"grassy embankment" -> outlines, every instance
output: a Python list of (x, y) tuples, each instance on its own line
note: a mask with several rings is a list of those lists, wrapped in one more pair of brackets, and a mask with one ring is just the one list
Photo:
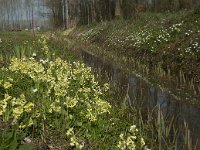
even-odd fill
[(101, 57), (107, 57), (109, 60), (130, 71), (138, 72), (148, 78), (148, 79), (162, 88), (166, 88), (179, 99), (189, 101), (190, 103), (199, 104), (200, 101), (196, 100), (194, 101), (191, 95), (195, 95), (197, 100), (199, 98), (200, 88), (199, 84), (200, 78), (200, 15), (197, 9), (194, 11), (182, 11), (174, 13), (169, 12), (161, 13), (146, 13), (142, 14), (135, 20), (130, 21), (118, 20), (96, 24), (89, 26), (83, 26), (75, 28), (69, 34), (67, 30), (64, 34), (71, 38), (72, 46), (74, 40), (80, 42), (82, 47), (77, 47), (75, 41), (74, 48), (88, 50)]
[(109, 101), (108, 85), (99, 84), (94, 77), (90, 69), (73, 57), (63, 42), (59, 41), (54, 42), (54, 34), (49, 34), (41, 37), (42, 34), (37, 34), (35, 38), (29, 33), (5, 33), (0, 33), (0, 60), (1, 64), (0, 73), (0, 150), (31, 149), (121, 149), (125, 147), (129, 149), (133, 148), (142, 149), (145, 145), (142, 137), (143, 135), (147, 138), (142, 129), (136, 129), (135, 124), (140, 125), (133, 115), (124, 113), (127, 111), (115, 106)]
[[(57, 38), (56, 34), (44, 34), (47, 36), (39, 37), (43, 34), (38, 34), (35, 38), (29, 33), (1, 33), (0, 54), (1, 61), (0, 78), (0, 140), (0, 149), (42, 149), (46, 148), (53, 149), (69, 149), (73, 148), (80, 149), (122, 149), (125, 147), (129, 149), (136, 147), (136, 149), (143, 149), (144, 145), (142, 137), (144, 138), (147, 147), (154, 149), (163, 149), (163, 147), (170, 149), (176, 149), (178, 142), (179, 133), (173, 124), (175, 120), (173, 119), (167, 123), (159, 111), (156, 119), (152, 121), (152, 116), (154, 112), (150, 113), (147, 120), (142, 120), (138, 110), (131, 113), (122, 101), (123, 106), (117, 106), (109, 100), (109, 95), (105, 90), (109, 87), (98, 83), (91, 72), (91, 69), (78, 62), (77, 58), (73, 57), (68, 49), (73, 45), (69, 45), (61, 38)], [(191, 140), (188, 135), (188, 130), (185, 133), (185, 140), (182, 145), (182, 149), (188, 147), (192, 150)], [(132, 124), (137, 125), (138, 130), (136, 130)]]

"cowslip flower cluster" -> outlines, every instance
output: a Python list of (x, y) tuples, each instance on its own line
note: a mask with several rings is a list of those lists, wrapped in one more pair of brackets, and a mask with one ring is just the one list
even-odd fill
[(135, 125), (132, 125), (127, 133), (121, 133), (120, 136), (120, 141), (118, 143), (117, 147), (121, 150), (134, 150), (143, 149), (145, 145), (145, 142), (143, 138), (139, 135), (138, 130)]
[[(0, 108), (1, 108), (0, 112), (0, 116), (3, 116), (3, 120), (5, 121), (9, 121), (10, 119), (18, 121), (22, 115), (22, 114), (26, 112), (26, 113), (30, 113), (33, 111), (31, 111), (34, 106), (34, 105), (32, 102), (28, 102), (25, 98), (25, 97), (22, 93), (19, 98), (13, 97), (7, 94), (5, 94), (4, 97), (4, 99), (0, 101)], [(27, 125), (30, 126), (30, 124)]]
[(69, 128), (66, 133), (67, 137), (70, 138), (70, 146), (73, 147), (74, 147), (79, 150), (84, 148), (84, 144), (83, 144), (79, 142), (77, 137), (75, 136), (74, 129), (73, 128)]
[(48, 40), (46, 36), (43, 35), (43, 37), (42, 35), (38, 41), (39, 44), (41, 44), (41, 49), (44, 53), (46, 56), (49, 52), (49, 49), (47, 41)]
[[(42, 125), (41, 121), (50, 119), (64, 115), (64, 118), (69, 121), (72, 128), (78, 121), (81, 124), (88, 124), (88, 127), (93, 122), (97, 121), (100, 116), (106, 113), (109, 113), (111, 106), (109, 103), (102, 99), (104, 91), (108, 90), (108, 85), (106, 84), (102, 87), (100, 87), (98, 82), (96, 82), (94, 76), (91, 72), (91, 68), (86, 67), (85, 65), (79, 62), (70, 63), (59, 58), (55, 59), (55, 61), (49, 61), (47, 58), (41, 61), (34, 57), (28, 58), (25, 57), (21, 59), (15, 58), (11, 59), (10, 67), (2, 69), (7, 74), (6, 78), (0, 75), (0, 87), (4, 89), (4, 99), (0, 101), (0, 117), (4, 118), (4, 121), (12, 120), (12, 125), (17, 125), (19, 129), (28, 129), (32, 126), (37, 125)], [(70, 145), (79, 149), (83, 149), (83, 145), (79, 144), (78, 140), (73, 133), (70, 137)], [(15, 96), (8, 94), (14, 91), (20, 91), (19, 94), (15, 92)], [(50, 123), (51, 128), (56, 125)]]
[[(55, 101), (51, 102), (49, 110), (50, 112), (54, 111), (59, 112), (61, 108), (60, 103), (61, 105), (61, 99), (64, 100), (63, 105), (68, 108), (81, 107), (80, 112), (81, 116), (84, 116), (92, 121), (95, 121), (98, 115), (108, 112), (111, 107), (109, 103), (100, 99), (102, 93), (101, 89), (98, 84), (94, 79), (94, 77), (91, 73), (91, 69), (86, 67), (82, 64), (78, 62), (76, 63), (70, 64), (58, 58), (54, 62), (50, 61), (44, 65), (32, 58), (30, 59), (25, 59), (21, 60), (14, 58), (11, 62), (10, 70), (14, 72), (19, 72), (27, 75), (36, 83), (45, 84), (48, 88), (46, 89), (47, 95), (54, 91), (55, 97)], [(84, 107), (86, 109), (83, 109), (83, 105)], [(47, 97), (48, 98), (49, 94)]]

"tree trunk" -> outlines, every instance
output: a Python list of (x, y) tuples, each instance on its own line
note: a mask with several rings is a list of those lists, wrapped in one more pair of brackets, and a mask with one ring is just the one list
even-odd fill
[(116, 0), (115, 5), (115, 17), (120, 17), (121, 15), (121, 7), (120, 0)]

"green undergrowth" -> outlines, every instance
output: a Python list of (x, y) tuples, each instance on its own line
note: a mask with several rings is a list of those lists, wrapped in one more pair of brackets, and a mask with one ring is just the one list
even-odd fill
[[(154, 112), (149, 112), (146, 121), (141, 115), (140, 110), (136, 109), (130, 109), (128, 105), (128, 97), (125, 97), (119, 105), (111, 101), (113, 95), (109, 93), (109, 85), (97, 81), (90, 68), (89, 68), (77, 59), (69, 50), (68, 39), (59, 36), (55, 33), (48, 32), (44, 35), (38, 34), (34, 37), (29, 33), (2, 33), (0, 47), (0, 52), (3, 52), (1, 61), (2, 65), (0, 71), (0, 149), (5, 150), (9, 149), (13, 150), (18, 149), (96, 149), (102, 150), (125, 149), (161, 149), (165, 148), (170, 149), (177, 149), (177, 145), (180, 135), (182, 136), (173, 124), (176, 120), (173, 118), (170, 120), (164, 117), (159, 109), (155, 108)], [(190, 136), (189, 131), (183, 135), (185, 138), (182, 148), (189, 147), (189, 149), (194, 148), (190, 141)], [(155, 119), (151, 119), (155, 117), (154, 113), (157, 114)], [(16, 37), (12, 38), (14, 34)]]
[[(170, 12), (160, 13), (146, 13), (142, 14), (135, 20), (131, 21), (117, 20), (98, 24), (89, 26), (84, 26), (76, 28), (70, 35), (73, 36), (73, 35), (78, 36), (75, 38), (80, 38), (84, 40), (89, 40), (90, 42), (103, 43), (104, 45), (113, 49), (118, 49), (127, 53), (130, 48), (133, 51), (138, 49), (142, 51), (145, 50), (153, 53), (158, 51), (161, 53), (166, 53), (172, 49), (180, 55), (188, 54), (193, 54), (198, 53), (200, 49), (199, 45), (199, 41), (198, 37), (200, 33), (199, 25), (200, 23), (199, 15), (192, 12), (182, 11), (177, 13)], [(182, 42), (181, 45), (176, 45), (176, 47), (171, 47), (171, 44)], [(185, 41), (183, 44), (183, 40)]]
[(108, 51), (112, 51), (117, 55), (121, 55), (138, 59), (138, 58), (145, 63), (146, 62), (150, 62), (151, 64), (155, 64), (160, 63), (166, 69), (169, 65), (173, 72), (177, 72), (175, 71), (180, 68), (187, 72), (191, 69), (193, 70), (191, 71), (198, 70), (192, 66), (199, 61), (200, 45), (200, 23), (199, 14), (195, 13), (192, 11), (179, 11), (181, 12), (150, 13), (146, 13), (142, 14), (135, 20), (130, 21), (118, 20), (96, 24), (97, 25), (86, 26), (82, 26), (75, 28), (71, 33), (70, 31), (69, 37), (96, 44), (104, 48)]
[[(1, 56), (0, 81), (0, 149), (4, 150), (27, 149), (143, 149), (146, 145), (144, 141), (146, 141), (146, 135), (143, 139), (144, 132), (141, 129), (135, 115), (126, 116), (126, 111), (114, 105), (109, 101), (108, 84), (99, 84), (92, 73), (90, 68), (80, 62), (67, 51), (67, 46), (58, 41), (50, 40), (55, 34), (38, 35), (34, 36), (28, 33), (19, 33), (19, 35), (12, 33), (2, 33), (0, 47)], [(12, 38), (14, 34), (17, 38)]]
[[(194, 11), (167, 12), (161, 13), (146, 13), (142, 14), (135, 20), (126, 21), (122, 20), (118, 20), (96, 24), (89, 26), (82, 26), (75, 28), (70, 31), (68, 30), (63, 33), (64, 37), (69, 39), (76, 44), (77, 41), (84, 45), (84, 50), (89, 51), (91, 50), (94, 54), (108, 58), (108, 60), (115, 62), (122, 62), (125, 68), (131, 69), (139, 59), (140, 67), (147, 77), (149, 74), (154, 75), (155, 79), (159, 83), (160, 78), (165, 79), (160, 81), (162, 86), (168, 88), (168, 84), (170, 90), (176, 94), (188, 93), (193, 96), (197, 96), (195, 103), (192, 98), (188, 98), (189, 104), (194, 104), (199, 106), (199, 102), (198, 100), (200, 88), (198, 84), (200, 79), (200, 39), (200, 23), (199, 10)], [(154, 128), (155, 126), (144, 121), (144, 124), (148, 126), (146, 132), (154, 130), (154, 133), (151, 139), (157, 139), (153, 143), (158, 142), (166, 136), (168, 140), (170, 136), (168, 133), (175, 132), (175, 138), (178, 131), (170, 126), (161, 127), (158, 122), (156, 129)], [(195, 149), (190, 142), (184, 145), (186, 149)], [(174, 142), (169, 149), (176, 149), (177, 142)], [(171, 142), (166, 140), (162, 141), (158, 149), (162, 147), (163, 142), (169, 143)], [(180, 97), (180, 100), (184, 101), (184, 98)], [(150, 147), (156, 148), (154, 144)], [(158, 133), (164, 129), (164, 132)], [(190, 132), (186, 131), (185, 135)], [(168, 135), (160, 135), (164, 133)], [(176, 141), (176, 139), (172, 141)]]
[[(95, 24), (88, 26), (81, 26), (73, 29), (71, 32), (67, 31), (62, 34), (67, 37), (68, 37), (73, 41), (82, 41), (82, 45), (84, 45), (86, 49), (91, 50), (95, 54), (100, 56), (106, 57), (113, 62), (124, 64), (131, 72), (132, 67), (134, 72), (137, 72), (148, 77), (153, 81), (167, 88), (171, 91), (173, 91), (177, 94), (180, 90), (184, 93), (189, 93), (187, 99), (192, 103), (199, 104), (198, 102), (192, 100), (191, 95), (194, 95), (199, 98), (200, 87), (196, 84), (200, 81), (200, 37), (200, 19), (197, 6), (196, 10), (188, 11), (184, 10), (177, 12), (173, 12), (153, 13), (147, 12), (139, 15), (137, 19), (128, 21), (124, 20), (117, 20)], [(180, 96), (179, 95), (180, 99), (185, 99)]]
[[(10, 59), (14, 56), (20, 57), (24, 55), (28, 57), (30, 57), (34, 54), (32, 53), (37, 53), (38, 57), (42, 57), (45, 55), (40, 52), (41, 46), (41, 42), (38, 41), (38, 39), (44, 34), (42, 33), (38, 33), (35, 35), (29, 32), (0, 32), (0, 66), (5, 65), (8, 63), (9, 63)], [(48, 48), (52, 55), (52, 56), (56, 54), (58, 56), (63, 59), (67, 59), (69, 61), (73, 61), (76, 59), (75, 58), (69, 51), (65, 51), (63, 54), (63, 49), (67, 50), (66, 49), (66, 45), (58, 41), (55, 42), (50, 40), (46, 40), (46, 44), (48, 45)], [(49, 33), (45, 33), (45, 36), (46, 34), (48, 38), (53, 38), (49, 36)]]

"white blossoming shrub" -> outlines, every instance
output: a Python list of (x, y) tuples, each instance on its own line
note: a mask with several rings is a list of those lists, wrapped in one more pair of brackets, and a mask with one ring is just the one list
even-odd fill
[(144, 148), (145, 144), (144, 140), (140, 135), (138, 131), (138, 130), (135, 125), (134, 125), (130, 127), (129, 131), (120, 134), (120, 139), (117, 146), (119, 148), (117, 149), (124, 150), (142, 150)]

